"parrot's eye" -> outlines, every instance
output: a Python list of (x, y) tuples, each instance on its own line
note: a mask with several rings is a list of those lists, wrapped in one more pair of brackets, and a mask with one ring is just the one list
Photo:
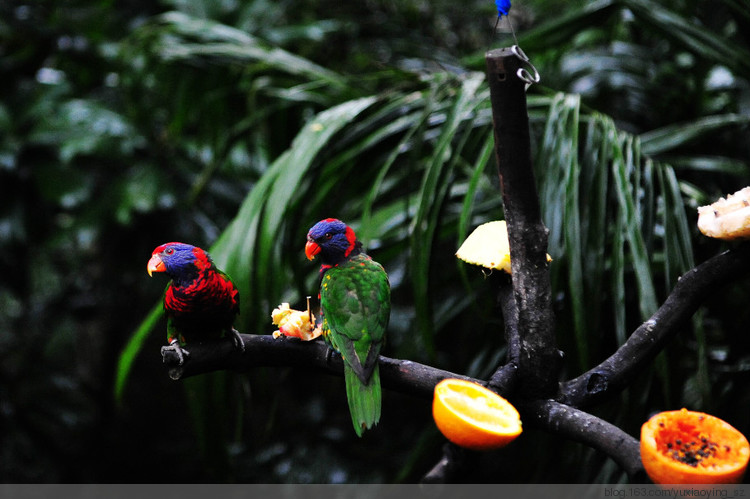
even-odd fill
[(333, 236), (332, 233), (328, 232), (329, 233), (326, 233), (324, 237), (325, 237), (326, 240), (328, 240), (332, 239)]
[(170, 255), (172, 255), (174, 252), (175, 251), (174, 248), (170, 247), (165, 250), (165, 254)]

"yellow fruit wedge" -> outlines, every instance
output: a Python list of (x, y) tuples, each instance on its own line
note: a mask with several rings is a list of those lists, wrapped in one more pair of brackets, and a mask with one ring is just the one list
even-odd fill
[[(500, 220), (485, 223), (477, 227), (465, 240), (456, 253), (458, 258), (468, 263), (491, 269), (502, 270), (510, 274), (511, 270), (510, 248), (506, 221)], [(551, 257), (547, 254), (547, 260), (551, 262)]]
[(442, 381), (435, 386), (433, 405), (433, 417), (438, 428), (445, 437), (456, 445), (473, 450), (490, 450), (505, 446), (521, 434), (522, 426), (519, 414), (513, 405), (497, 394), (478, 384), (463, 380), (450, 378)]

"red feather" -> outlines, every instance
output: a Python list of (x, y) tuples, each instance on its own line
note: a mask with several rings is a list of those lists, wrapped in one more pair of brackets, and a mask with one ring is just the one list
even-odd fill
[(220, 337), (232, 330), (233, 322), (239, 311), (239, 291), (226, 275), (216, 270), (203, 251), (196, 248), (196, 266), (201, 269), (193, 281), (180, 285), (173, 282), (168, 286), (164, 296), (164, 308), (167, 315), (171, 320), (174, 330), (186, 342)]

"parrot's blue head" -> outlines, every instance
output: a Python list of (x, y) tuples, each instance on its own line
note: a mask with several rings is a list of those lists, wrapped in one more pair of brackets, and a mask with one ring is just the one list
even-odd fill
[(338, 219), (329, 218), (321, 221), (316, 224), (308, 231), (305, 252), (308, 259), (313, 260), (316, 255), (320, 255), (323, 265), (335, 265), (339, 263), (350, 256), (359, 252), (361, 245), (357, 240), (353, 229)]
[(171, 242), (159, 246), (154, 250), (147, 266), (147, 270), (150, 276), (154, 272), (164, 272), (175, 281), (182, 281), (193, 279), (202, 270), (208, 268), (212, 265), (210, 256), (202, 249), (188, 244), (177, 242)]

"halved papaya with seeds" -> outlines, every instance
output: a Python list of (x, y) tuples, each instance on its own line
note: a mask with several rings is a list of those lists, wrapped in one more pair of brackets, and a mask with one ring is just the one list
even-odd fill
[(640, 443), (641, 459), (645, 470), (654, 483), (663, 484), (702, 484), (739, 483), (743, 478), (750, 456), (750, 445), (744, 435), (726, 422), (709, 414), (684, 409), (662, 412), (653, 416), (642, 426)]

